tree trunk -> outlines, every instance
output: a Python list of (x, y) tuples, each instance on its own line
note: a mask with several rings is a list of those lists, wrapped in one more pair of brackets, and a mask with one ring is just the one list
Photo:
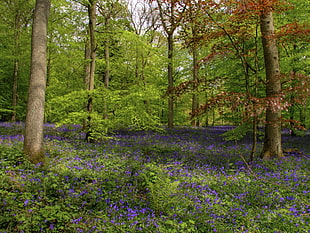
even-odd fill
[(50, 0), (36, 0), (32, 30), (31, 67), (30, 79), (29, 86), (26, 119), (24, 143), (24, 152), (32, 164), (36, 164), (40, 163), (44, 164), (45, 160), (43, 141), (44, 108), (45, 100), (46, 78), (47, 67), (46, 60), (47, 38), (47, 28), (50, 5)]
[[(174, 49), (174, 35), (173, 37), (174, 31), (179, 27), (181, 16), (176, 14), (177, 6), (177, 1), (168, 1), (156, 0), (158, 6), (158, 10), (159, 14), (163, 28), (167, 35), (168, 49), (168, 94), (169, 92), (168, 101), (168, 128), (174, 128), (174, 98), (175, 100), (174, 93), (175, 93), (174, 88), (174, 79), (173, 75), (174, 71), (173, 65)], [(177, 10), (181, 10), (180, 8)]]
[(16, 115), (17, 115), (16, 111), (18, 100), (18, 89), (17, 91), (18, 83), (18, 76), (19, 62), (17, 57), (16, 56), (14, 63), (13, 77), (12, 92), (12, 109), (13, 111), (11, 117), (11, 121), (14, 122), (16, 121)]
[(274, 26), (272, 12), (268, 12), (264, 13), (260, 16), (261, 22), (261, 26), (262, 42), (264, 54), (266, 77), (266, 96), (268, 103), (266, 111), (265, 136), (263, 149), (261, 155), (261, 159), (268, 160), (272, 158), (279, 158), (284, 156), (282, 151), (281, 132), (281, 110), (279, 96), (281, 93), (281, 85), (280, 76), (279, 57), (275, 39), (274, 34)]
[(108, 38), (106, 38), (105, 45), (105, 61), (106, 65), (104, 75), (104, 84), (105, 88), (107, 88), (108, 90), (110, 78), (110, 52), (109, 48), (110, 44), (110, 39)]
[[(105, 45), (105, 61), (106, 65), (104, 75), (104, 87), (107, 89), (109, 89), (110, 73), (110, 56), (109, 45), (109, 38), (106, 38)], [(107, 99), (105, 99), (103, 100), (104, 104), (104, 110), (103, 108), (104, 115), (104, 119), (108, 119), (108, 106)]]
[[(252, 147), (250, 157), (250, 162), (253, 162), (256, 152), (257, 148), (258, 128), (258, 114), (256, 109), (255, 102), (252, 102), (253, 109), (254, 113), (252, 126), (253, 130), (252, 143)], [(258, 27), (256, 27), (255, 46), (255, 55), (254, 59), (255, 63), (255, 67), (254, 86), (254, 91), (253, 95), (256, 99), (258, 96), (258, 75), (259, 69), (258, 46)]]
[[(204, 115), (206, 116), (205, 122), (205, 126), (208, 127), (209, 125), (209, 112), (206, 108), (204, 111)], [(208, 91), (206, 91), (205, 93), (206, 105), (208, 101)]]
[(291, 136), (296, 136), (294, 124), (295, 118), (295, 104), (294, 106), (295, 99), (294, 94), (291, 94), (290, 99), (290, 101), (292, 104), (289, 109), (290, 119), (290, 129), (291, 127), (290, 132)]
[(90, 70), (89, 77), (88, 90), (92, 91), (93, 89), (94, 91), (94, 83), (95, 69), (96, 49), (95, 33), (96, 21), (96, 5), (97, 1), (95, 0), (89, 0), (90, 4), (88, 7), (89, 22), (89, 26), (90, 46)]
[(17, 113), (16, 113), (18, 101), (18, 85), (19, 67), (19, 63), (20, 57), (19, 59), (20, 41), (20, 37), (21, 27), (19, 24), (20, 18), (20, 14), (17, 10), (15, 17), (14, 28), (14, 42), (15, 40), (14, 47), (14, 64), (13, 73), (12, 92), (12, 109), (13, 111), (11, 117), (11, 121), (15, 123), (16, 119)]
[[(84, 57), (85, 62), (84, 69), (84, 79), (83, 77), (84, 86), (85, 90), (88, 90), (90, 77), (90, 62), (91, 58), (90, 53), (91, 55), (90, 46), (90, 42), (88, 36), (89, 38), (89, 28), (87, 31), (87, 36), (85, 40)], [(87, 121), (86, 117), (83, 121), (83, 130), (86, 130), (87, 128)], [(88, 100), (84, 105), (84, 111), (87, 112), (87, 110)]]
[(89, 30), (87, 30), (88, 34), (86, 39), (85, 42), (84, 57), (85, 61), (84, 74), (84, 85), (86, 90), (88, 90), (90, 77), (90, 70), (91, 64), (90, 62), (91, 58), (90, 53), (91, 55), (90, 46), (90, 42), (88, 36), (89, 38)]
[[(95, 35), (96, 19), (96, 6), (97, 0), (89, 0), (88, 10), (89, 22), (89, 27), (90, 47), (90, 65), (88, 85), (87, 88), (90, 92), (94, 90), (95, 77), (96, 47)], [(87, 131), (85, 140), (89, 142), (93, 141), (91, 138), (92, 134), (91, 123), (91, 115), (93, 107), (93, 100), (91, 92), (88, 97), (87, 108), (88, 116), (86, 126), (88, 131)]]
[(173, 37), (173, 33), (168, 33), (168, 88), (169, 92), (168, 103), (168, 128), (173, 128), (174, 126), (174, 93), (173, 88), (174, 88), (173, 69), (173, 59), (174, 47)]
[[(105, 56), (105, 61), (106, 67), (105, 65), (104, 80), (104, 87), (107, 89), (109, 89), (110, 76), (110, 38), (110, 20), (111, 19), (107, 18), (105, 24), (105, 28), (107, 32), (105, 40), (104, 50)], [(108, 106), (107, 99), (105, 99), (103, 100), (104, 104), (104, 110), (103, 108), (104, 115), (104, 119), (108, 119)]]
[[(194, 45), (192, 53), (193, 61), (193, 90), (194, 92), (192, 96), (192, 116), (194, 112), (198, 107), (199, 106), (198, 97), (196, 93), (195, 93), (197, 88), (198, 82), (198, 73), (197, 56), (197, 49)], [(193, 119), (191, 122), (191, 126), (195, 127), (195, 126), (199, 127), (199, 120)]]
[(307, 106), (306, 104), (302, 104), (300, 107), (300, 123), (302, 127), (306, 127), (306, 112)]

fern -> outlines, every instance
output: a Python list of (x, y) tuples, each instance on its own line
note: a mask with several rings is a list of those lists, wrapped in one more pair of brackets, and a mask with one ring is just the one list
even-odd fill
[(148, 190), (147, 195), (150, 203), (150, 207), (154, 210), (156, 214), (166, 213), (169, 208), (177, 204), (177, 200), (174, 195), (177, 191), (178, 186), (180, 182), (173, 182), (164, 171), (162, 168), (154, 164), (147, 164), (144, 172), (139, 175), (142, 179), (142, 186)]

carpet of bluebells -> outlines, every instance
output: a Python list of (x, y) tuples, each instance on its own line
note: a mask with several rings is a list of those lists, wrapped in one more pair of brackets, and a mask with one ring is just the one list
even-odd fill
[[(226, 126), (220, 126), (197, 129), (187, 128), (178, 128), (161, 132), (142, 132), (118, 131), (101, 141), (94, 143), (85, 143), (83, 134), (79, 126), (57, 127), (51, 124), (45, 125), (46, 167), (31, 165), (22, 155), (23, 131), (24, 123), (11, 123), (1, 122), (0, 127), (0, 232), (102, 232), (106, 233), (115, 232), (181, 233), (190, 232), (204, 232), (295, 233), (310, 232), (310, 135), (291, 137), (288, 131), (283, 130), (283, 146), (286, 155), (285, 159), (265, 161), (255, 158), (253, 162), (248, 162), (251, 149), (251, 137), (247, 136), (240, 140), (226, 141), (222, 134), (233, 128)], [(261, 150), (261, 141), (257, 152)]]

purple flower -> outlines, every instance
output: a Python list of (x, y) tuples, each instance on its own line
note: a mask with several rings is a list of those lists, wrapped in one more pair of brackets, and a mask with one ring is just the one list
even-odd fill
[(24, 206), (27, 206), (29, 202), (29, 199), (26, 199), (24, 202)]
[(82, 217), (77, 218), (79, 219), (75, 219), (71, 221), (72, 223), (77, 224), (84, 218)]

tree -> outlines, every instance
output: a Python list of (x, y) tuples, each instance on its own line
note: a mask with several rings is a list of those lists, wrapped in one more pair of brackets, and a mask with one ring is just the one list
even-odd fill
[[(199, 100), (197, 92), (197, 89), (199, 81), (199, 72), (198, 55), (199, 50), (202, 46), (201, 41), (201, 35), (203, 32), (206, 33), (205, 29), (207, 24), (204, 20), (204, 16), (205, 12), (203, 12), (201, 1), (187, 1), (188, 6), (183, 17), (184, 24), (182, 26), (181, 36), (183, 35), (184, 42), (189, 49), (191, 53), (192, 57), (192, 79), (193, 83), (192, 92), (193, 92), (192, 97), (192, 104), (191, 115), (193, 115), (195, 111), (199, 106)], [(199, 120), (194, 118), (190, 121), (192, 126), (199, 126)], [(200, 22), (204, 21), (205, 25)]]
[(88, 29), (89, 37), (89, 60), (90, 58), (89, 67), (89, 75), (85, 79), (86, 89), (90, 92), (87, 103), (87, 110), (88, 114), (86, 126), (88, 131), (86, 134), (86, 138), (85, 140), (89, 142), (92, 141), (91, 137), (92, 132), (91, 127), (91, 114), (93, 110), (93, 102), (92, 93), (91, 93), (94, 90), (95, 86), (95, 75), (96, 53), (96, 41), (95, 37), (96, 19), (96, 8), (97, 0), (89, 0), (87, 4), (88, 13), (89, 21)]
[[(195, 112), (200, 114), (210, 107), (215, 107), (220, 105), (225, 106), (229, 103), (234, 108), (242, 111), (242, 118), (239, 116), (240, 121), (247, 122), (252, 118), (254, 135), (256, 135), (256, 128), (258, 117), (262, 110), (266, 110), (265, 118), (265, 136), (264, 147), (261, 155), (263, 159), (269, 159), (273, 157), (283, 157), (281, 141), (281, 127), (282, 119), (281, 114), (288, 104), (286, 100), (282, 101), (284, 96), (280, 86), (282, 85), (279, 64), (279, 57), (273, 20), (272, 12), (276, 10), (281, 13), (287, 7), (279, 1), (260, 1), (245, 0), (241, 1), (225, 1), (224, 5), (218, 4), (204, 10), (214, 24), (214, 28), (220, 28), (222, 32), (214, 30), (213, 34), (206, 36), (220, 43), (215, 44), (217, 48), (222, 47), (224, 50), (231, 49), (235, 50), (240, 59), (245, 79), (244, 92), (240, 86), (240, 79), (229, 78), (228, 88), (234, 92), (226, 92), (226, 94), (221, 94), (212, 99), (204, 106)], [(259, 80), (260, 70), (258, 59), (257, 32), (257, 18), (261, 29), (262, 45), (264, 53), (264, 63), (266, 82)], [(259, 96), (258, 83), (264, 83), (266, 91), (266, 95)], [(221, 38), (224, 34), (229, 40), (230, 46)], [(201, 1), (201, 5), (205, 5), (210, 1)], [(253, 143), (252, 158), (256, 147)], [(239, 83), (233, 89), (231, 85), (233, 83)], [(244, 127), (243, 131), (251, 129), (248, 127)], [(253, 37), (253, 43), (248, 39)], [(250, 75), (254, 75), (251, 82)], [(195, 21), (199, 24), (199, 19)], [(257, 141), (254, 136), (253, 141)], [(250, 35), (254, 32), (255, 36)], [(254, 87), (252, 91), (250, 87)], [(194, 111), (193, 115), (197, 115)], [(253, 57), (252, 61), (249, 59)], [(230, 60), (234, 57), (230, 57)]]
[(13, 28), (14, 34), (14, 47), (13, 51), (14, 59), (13, 78), (12, 87), (12, 109), (13, 111), (11, 117), (11, 121), (16, 121), (17, 114), (16, 109), (17, 111), (18, 101), (18, 82), (19, 72), (20, 60), (20, 56), (18, 56), (21, 45), (20, 46), (21, 40), (21, 35), (23, 28), (27, 25), (30, 20), (31, 16), (31, 11), (29, 7), (28, 8), (29, 3), (28, 1), (24, 1), (21, 3), (16, 1), (13, 7), (15, 9), (14, 16)]
[(0, 63), (1, 81), (3, 78), (3, 87), (0, 87), (2, 98), (7, 99), (7, 113), (10, 112), (10, 116), (3, 114), (4, 119), (1, 120), (9, 119), (12, 121), (21, 120), (24, 115), (24, 109), (26, 96), (24, 87), (26, 82), (28, 82), (29, 72), (29, 53), (30, 49), (29, 36), (30, 35), (29, 30), (31, 23), (34, 0), (18, 0), (14, 1), (10, 0), (3, 0), (3, 1), (0, 7), (0, 19), (1, 23), (0, 28), (0, 47), (2, 54)]
[(46, 61), (47, 37), (47, 29), (50, 4), (51, 4), (50, 0), (36, 0), (36, 3), (34, 12), (32, 32), (31, 65), (30, 81), (29, 83), (28, 98), (24, 142), (24, 152), (32, 164), (44, 163), (45, 161), (43, 141), (44, 107), (45, 103), (46, 75), (47, 68)]
[(309, 96), (307, 76), (309, 72), (308, 58), (309, 54), (309, 32), (308, 13), (308, 2), (304, 0), (290, 0), (291, 7), (288, 10), (275, 15), (275, 20), (282, 23), (278, 26), (277, 38), (278, 48), (281, 55), (281, 73), (286, 74), (282, 82), (282, 92), (287, 94), (287, 100), (290, 104), (288, 113), (284, 112), (282, 117), (289, 120), (289, 126), (291, 130), (291, 135), (296, 136), (300, 134), (305, 128), (309, 127), (306, 120), (308, 115), (307, 101), (309, 100)]
[[(279, 158), (284, 156), (282, 151), (281, 132), (281, 87), (280, 71), (278, 50), (275, 38), (275, 34), (274, 25), (273, 15), (271, 10), (268, 6), (266, 9), (262, 11), (260, 16), (262, 40), (263, 50), (264, 54), (266, 77), (266, 89), (267, 107), (266, 112), (265, 135), (264, 144), (261, 156), (265, 161), (271, 158)], [(263, 0), (262, 5), (266, 2)]]
[(173, 94), (174, 86), (174, 69), (173, 65), (174, 55), (174, 34), (176, 30), (179, 25), (182, 18), (181, 15), (184, 11), (186, 7), (180, 8), (178, 0), (171, 0), (162, 2), (161, 0), (156, 0), (161, 21), (164, 30), (167, 36), (168, 50), (168, 64), (167, 68), (168, 72), (167, 74), (168, 78), (168, 89), (169, 93), (168, 100), (168, 128), (172, 128), (174, 125), (174, 92)]
[[(97, 52), (99, 56), (102, 48), (103, 52), (104, 62), (104, 70), (102, 71), (103, 75), (103, 84), (106, 89), (109, 89), (109, 85), (111, 77), (111, 45), (113, 42), (114, 37), (117, 31), (121, 29), (120, 24), (118, 20), (122, 21), (127, 14), (127, 8), (123, 5), (121, 1), (109, 0), (107, 1), (98, 1), (98, 10), (99, 14), (98, 21), (98, 28), (96, 31), (100, 32), (98, 39), (98, 48)], [(106, 99), (104, 100), (103, 107), (103, 111), (104, 119), (108, 119), (109, 112)], [(99, 69), (101, 68), (99, 62)]]

